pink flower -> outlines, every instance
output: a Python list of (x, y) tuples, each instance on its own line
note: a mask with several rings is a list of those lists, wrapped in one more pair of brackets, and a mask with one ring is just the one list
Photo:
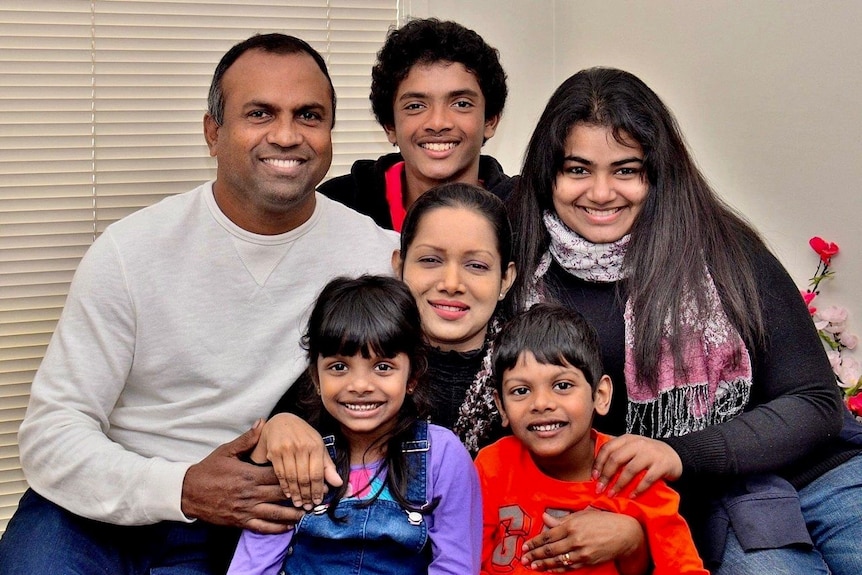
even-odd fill
[(858, 338), (856, 334), (849, 333), (843, 332), (839, 339), (839, 343), (849, 350), (852, 350), (856, 348), (858, 344)]
[(848, 316), (848, 310), (841, 306), (828, 306), (828, 307), (817, 312), (817, 319), (828, 322), (828, 325), (822, 328), (825, 331), (832, 334), (841, 333), (845, 329)]
[(827, 356), (829, 360), (832, 370), (837, 373), (837, 371), (841, 363), (841, 355), (838, 351), (830, 349), (826, 351)]
[(832, 305), (822, 310), (819, 314), (821, 318), (834, 324), (847, 322), (848, 317), (848, 312), (847, 308), (840, 306), (836, 306)]
[(831, 258), (839, 252), (839, 248), (838, 245), (832, 242), (828, 242), (817, 236), (810, 238), (809, 243), (812, 249), (819, 255), (822, 262), (827, 266), (831, 263)]
[(851, 412), (858, 416), (862, 416), (862, 394), (857, 394), (847, 399), (847, 405)]
[(857, 384), (862, 376), (862, 365), (855, 358), (847, 357), (843, 357), (840, 366), (834, 371), (842, 383), (842, 387), (851, 387)]

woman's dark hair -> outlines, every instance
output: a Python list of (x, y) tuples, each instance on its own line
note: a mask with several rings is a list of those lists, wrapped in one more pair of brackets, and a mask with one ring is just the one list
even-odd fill
[[(400, 238), (400, 251), (402, 259), (407, 257), (407, 253), (415, 238), (420, 222), (427, 213), (440, 208), (465, 208), (482, 216), (490, 223), (496, 238), (498, 252), (500, 256), (501, 272), (505, 273), (507, 265), (513, 261), (512, 229), (505, 205), (497, 196), (478, 186), (457, 182), (453, 182), (437, 186), (423, 193), (409, 208), (403, 222)], [(512, 298), (508, 297), (498, 304), (498, 311), (509, 315)]]
[(223, 78), (225, 73), (236, 61), (240, 56), (251, 50), (258, 50), (268, 53), (283, 55), (298, 54), (304, 53), (310, 56), (324, 75), (329, 85), (332, 109), (332, 119), (331, 128), (335, 125), (336, 99), (335, 91), (325, 61), (321, 55), (306, 42), (296, 37), (279, 33), (270, 33), (266, 34), (256, 34), (232, 47), (223, 55), (214, 72), (208, 95), (208, 113), (218, 125), (223, 125), (224, 119), (225, 99), (223, 89)]
[(610, 68), (593, 68), (580, 71), (566, 80), (551, 97), (533, 133), (525, 157), (520, 180), (509, 200), (510, 217), (519, 224), (515, 231), (515, 256), (524, 269), (513, 290), (517, 306), (525, 306), (533, 273), (551, 241), (542, 219), (543, 210), (553, 210), (552, 197), (556, 179), (562, 168), (566, 141), (573, 127), (579, 124), (609, 128), (616, 140), (626, 146), (631, 138), (642, 147), (644, 172), (648, 185), (648, 195), (631, 231), (631, 238), (623, 264), (624, 287), (636, 313), (634, 329), (635, 362), (641, 375), (650, 383), (656, 380), (665, 320), (670, 317), (670, 341), (676, 369), (682, 371), (682, 340), (688, 335), (679, 329), (685, 293), (693, 295), (701, 312), (710, 308), (704, 303), (708, 287), (705, 270), (710, 274), (721, 297), (723, 308), (751, 351), (764, 337), (763, 321), (752, 259), (752, 247), (765, 246), (754, 229), (714, 193), (692, 159), (673, 114), (646, 84), (628, 72)]
[(377, 55), (377, 61), (372, 70), (372, 81), (370, 99), (373, 111), (379, 123), (384, 127), (394, 126), (394, 103), (398, 88), (415, 65), (428, 65), (440, 62), (460, 63), (469, 71), (475, 75), (485, 101), (485, 120), (502, 115), (507, 95), (506, 75), (500, 63), (498, 51), (490, 46), (474, 31), (454, 22), (430, 18), (411, 20), (401, 27), (390, 29), (385, 42)]
[(333, 516), (338, 502), (346, 495), (350, 468), (350, 448), (338, 422), (325, 409), (316, 388), (316, 365), (319, 357), (329, 357), (334, 355), (391, 358), (403, 352), (408, 356), (410, 368), (409, 382), (414, 384), (412, 393), (407, 393), (392, 432), (378, 441), (385, 444), (384, 465), (379, 466), (381, 471), (386, 470), (386, 483), (394, 499), (407, 509), (415, 508), (405, 497), (412, 472), (406, 465), (406, 457), (401, 448), (403, 442), (412, 440), (415, 423), (427, 417), (430, 405), (429, 391), (424, 379), (427, 366), (425, 341), (415, 300), (406, 285), (394, 277), (364, 275), (357, 278), (338, 277), (330, 281), (320, 293), (312, 310), (302, 342), (307, 352), (311, 377), (305, 379), (301, 399), (310, 424), (323, 435), (334, 435), (336, 450), (335, 464), (344, 482), (335, 492), (330, 502), (329, 512)]
[(604, 373), (598, 337), (594, 329), (580, 313), (555, 303), (542, 303), (535, 305), (506, 323), (496, 338), (492, 358), (494, 387), (502, 400), (502, 382), (505, 371), (514, 367), (523, 352), (531, 352), (539, 363), (561, 366), (568, 364), (581, 370), (594, 391)]

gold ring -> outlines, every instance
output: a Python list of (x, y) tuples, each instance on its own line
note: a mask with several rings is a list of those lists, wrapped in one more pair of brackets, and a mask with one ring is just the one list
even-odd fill
[(561, 562), (564, 566), (569, 566), (573, 564), (573, 562), (570, 557), (570, 554), (567, 552), (560, 557), (562, 557)]

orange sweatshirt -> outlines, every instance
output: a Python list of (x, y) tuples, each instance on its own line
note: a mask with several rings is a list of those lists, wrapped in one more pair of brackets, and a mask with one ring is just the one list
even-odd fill
[[(653, 575), (709, 575), (696, 550), (687, 523), (678, 513), (679, 495), (660, 480), (636, 499), (629, 498), (628, 493), (634, 486), (634, 481), (620, 494), (612, 498), (595, 493), (596, 481), (576, 482), (560, 481), (541, 473), (524, 445), (516, 437), (506, 437), (479, 451), (475, 461), (479, 474), (483, 500), (483, 531), (482, 574), (535, 574), (533, 570), (521, 564), (522, 545), (545, 529), (541, 514), (561, 515), (585, 509), (589, 506), (606, 511), (628, 515), (638, 520), (644, 528), (655, 569)], [(603, 575), (619, 575), (613, 561), (578, 570), (578, 574)], [(610, 437), (593, 431), (596, 452)]]

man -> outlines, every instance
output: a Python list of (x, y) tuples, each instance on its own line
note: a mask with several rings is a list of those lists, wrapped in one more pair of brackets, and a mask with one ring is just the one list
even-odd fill
[(30, 402), (19, 436), (22, 466), (30, 486), (0, 543), (0, 573), (224, 573), (240, 526), (264, 532), (285, 532), (302, 512), (276, 502), (285, 498), (274, 471), (242, 461), (261, 434), (256, 419), (266, 414), (307, 364), (300, 342), (306, 312), (320, 288), (336, 274), (387, 273), (398, 235), (380, 229), (370, 220), (314, 192), (332, 162), (331, 131), (335, 116), (335, 94), (323, 59), (306, 42), (282, 34), (257, 35), (231, 48), (215, 70), (203, 129), (211, 153), (218, 161), (216, 180), (138, 212), (113, 225), (91, 246), (78, 268), (60, 322), (33, 383)]
[(502, 113), (507, 94), (506, 77), (495, 49), (491, 47), (475, 32), (456, 23), (431, 19), (412, 20), (400, 28), (391, 30), (372, 70), (371, 102), (373, 111), (391, 143), (398, 146), (400, 152), (385, 155), (376, 160), (359, 160), (352, 165), (351, 173), (326, 182), (319, 188), (322, 193), (370, 216), (382, 227), (399, 231), (406, 211), (416, 198), (430, 188), (448, 182), (459, 182), (480, 185), (502, 197), (508, 194), (508, 178), (495, 158), (480, 155), (483, 144), (494, 135)]

